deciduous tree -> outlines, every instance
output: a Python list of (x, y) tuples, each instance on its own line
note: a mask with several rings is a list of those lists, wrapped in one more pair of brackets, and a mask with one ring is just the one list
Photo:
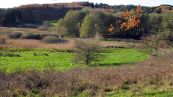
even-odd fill
[(94, 37), (96, 34), (97, 33), (101, 34), (104, 33), (104, 22), (102, 17), (101, 19), (102, 15), (101, 13), (92, 13), (90, 14), (85, 17), (83, 22), (81, 26), (80, 33), (80, 37)]
[(85, 40), (83, 39), (81, 40), (76, 40), (75, 45), (76, 51), (76, 55), (74, 59), (74, 62), (88, 64), (86, 65), (90, 65), (93, 63), (91, 62), (98, 61), (100, 57), (99, 50), (100, 52), (100, 47), (98, 43), (99, 42), (97, 42), (93, 40), (85, 39)]

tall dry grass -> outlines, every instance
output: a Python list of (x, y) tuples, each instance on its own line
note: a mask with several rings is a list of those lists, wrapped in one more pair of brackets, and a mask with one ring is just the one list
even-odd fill
[(102, 47), (108, 47), (117, 48), (115, 47), (122, 48), (130, 48), (137, 47), (141, 45), (140, 43), (136, 43), (123, 41), (101, 41), (100, 44)]
[(13, 39), (8, 39), (6, 44), (4, 44), (0, 45), (0, 48), (46, 48), (61, 49), (72, 49), (73, 47), (74, 42), (72, 40), (68, 40), (67, 38), (67, 42), (63, 43), (49, 44), (45, 43), (40, 40), (25, 39), (15, 39), (17, 40)]
[(7, 33), (16, 32), (17, 31), (18, 33), (18, 31), (22, 32), (26, 32), (39, 33), (45, 33), (46, 31), (46, 33), (50, 31), (48, 30), (40, 30), (36, 28), (23, 28), (9, 27), (0, 27), (0, 33), (4, 33), (3, 34)]
[(8, 39), (4, 36), (0, 35), (0, 44), (5, 44), (6, 43), (6, 39)]
[[(41, 40), (27, 39), (7, 39), (6, 42), (6, 44), (4, 44), (0, 45), (0, 48), (46, 48), (61, 49), (74, 49), (74, 40), (77, 40), (75, 39), (65, 39), (65, 42), (55, 43), (51, 44), (53, 43), (45, 43)], [(99, 43), (101, 47), (115, 48), (119, 47), (118, 48), (120, 47), (125, 48), (129, 48), (136, 47), (140, 45), (139, 43), (135, 43), (120, 41), (109, 42), (107, 41), (100, 41)]]

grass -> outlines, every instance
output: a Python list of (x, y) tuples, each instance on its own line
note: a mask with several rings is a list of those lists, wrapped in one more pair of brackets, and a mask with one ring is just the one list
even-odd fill
[[(108, 93), (106, 97), (173, 97), (173, 89), (165, 90), (164, 91), (156, 89), (155, 91), (154, 89), (152, 90), (143, 91), (143, 93), (135, 93), (129, 90), (120, 90), (109, 94)], [(84, 95), (83, 97), (85, 97)]]
[[(172, 59), (173, 57), (173, 53), (158, 57), (152, 57), (142, 62), (136, 63), (132, 68), (128, 68), (132, 66), (122, 66), (117, 68), (107, 67), (105, 68), (107, 69), (93, 68), (75, 69), (61, 72), (57, 71), (44, 71), (42, 72), (38, 71), (34, 71), (16, 72), (11, 74), (7, 74), (4, 72), (0, 72), (0, 82), (2, 86), (0, 92), (0, 96), (5, 97), (3, 96), (10, 97), (10, 95), (15, 95), (20, 97), (33, 95), (33, 97), (90, 97), (145, 97), (172, 97), (173, 85), (172, 87), (173, 78), (172, 80), (173, 69), (172, 65), (173, 63)], [(112, 49), (110, 50), (102, 51), (102, 53), (112, 53), (119, 50), (125, 50), (123, 49)], [(50, 56), (44, 53), (38, 53), (34, 56)], [(44, 51), (47, 52), (49, 51)]]
[[(25, 70), (34, 69), (43, 70), (49, 67), (52, 67), (58, 70), (66, 70), (71, 69), (77, 67), (86, 67), (85, 65), (77, 64), (73, 64), (72, 61), (74, 54), (75, 53), (69, 52), (57, 52), (38, 50), (23, 51), (19, 51), (13, 52), (20, 56), (16, 57), (18, 56), (1, 56), (0, 59), (1, 68), (5, 68), (7, 71), (8, 72), (12, 72), (18, 69)], [(148, 56), (147, 54), (136, 49), (126, 49), (122, 48), (124, 49), (107, 49), (102, 51), (101, 54), (103, 55), (103, 59), (97, 63), (99, 63), (98, 66), (104, 66), (113, 65), (118, 66), (124, 64), (132, 63), (141, 61), (147, 58)]]
[(142, 61), (148, 57), (148, 55), (144, 52), (139, 51), (141, 50), (133, 49), (129, 49), (120, 48), (116, 49), (111, 49), (103, 51), (105, 53), (102, 53), (103, 57), (104, 57), (102, 61), (101, 61), (98, 63), (102, 66), (115, 65), (119, 65), (132, 63)]
[[(133, 91), (129, 90), (120, 90), (109, 92), (108, 94), (108, 91), (104, 97), (173, 97), (173, 89), (166, 90), (162, 91), (164, 90), (157, 90), (159, 89), (153, 90), (154, 89), (150, 90), (142, 91), (144, 93), (136, 93), (138, 92), (134, 93)], [(76, 96), (72, 96), (75, 97), (88, 97), (88, 93), (89, 92), (85, 91)]]
[[(69, 69), (74, 67), (78, 65), (72, 65), (71, 63), (71, 59), (73, 55), (72, 53), (62, 52), (56, 52), (40, 51), (41, 52), (35, 51), (26, 51), (22, 52), (16, 52), (22, 56), (20, 57), (1, 57), (1, 62), (0, 62), (2, 65), (3, 63), (6, 69), (7, 67), (7, 71), (10, 72), (15, 70), (19, 68), (22, 69), (34, 69), (32, 68), (36, 69), (43, 70), (50, 64), (50, 65), (54, 65), (55, 67), (56, 68), (60, 70), (65, 69)], [(42, 56), (36, 55), (38, 56), (34, 56), (34, 54), (39, 54)], [(48, 56), (42, 55), (40, 54), (48, 54)]]

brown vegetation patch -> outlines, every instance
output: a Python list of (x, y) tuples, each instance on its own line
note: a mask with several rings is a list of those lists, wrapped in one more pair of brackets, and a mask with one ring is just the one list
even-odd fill
[(65, 40), (68, 41), (63, 43), (49, 44), (44, 43), (40, 40), (25, 39), (15, 39), (17, 40), (13, 39), (8, 39), (6, 44), (0, 45), (0, 48), (3, 48), (1, 47), (6, 48), (46, 48), (61, 49), (72, 49), (73, 47), (73, 43), (75, 43), (71, 40), (67, 40), (69, 39)]
[[(1, 43), (0, 48), (4, 47), (5, 48), (46, 48), (61, 49), (73, 49), (74, 47), (74, 40), (78, 39), (76, 38), (72, 39), (74, 38), (70, 39), (60, 39), (56, 40), (59, 42), (55, 43), (44, 43), (43, 40), (27, 39), (6, 39), (6, 44), (2, 44)], [(136, 47), (140, 45), (140, 43), (136, 43), (123, 41), (99, 41), (99, 43), (101, 47), (116, 48), (129, 48)], [(56, 36), (52, 34), (48, 35), (50, 34), (43, 34), (45, 35), (41, 37), (45, 37), (50, 36), (56, 37)]]
[(103, 47), (107, 47), (114, 48), (118, 47), (119, 48), (128, 48), (137, 47), (141, 44), (139, 43), (130, 42), (122, 41), (104, 41), (100, 42), (100, 45)]
[(6, 34), (4, 33), (18, 32), (26, 32), (39, 33), (43, 33), (48, 31), (46, 31), (40, 30), (36, 28), (22, 28), (8, 27), (0, 27), (0, 33)]
[(6, 37), (1, 35), (0, 38), (0, 44), (5, 44), (6, 42)]

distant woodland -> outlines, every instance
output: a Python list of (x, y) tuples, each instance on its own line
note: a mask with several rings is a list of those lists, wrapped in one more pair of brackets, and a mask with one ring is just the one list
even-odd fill
[[(43, 21), (52, 20), (57, 20), (65, 16), (66, 13), (70, 10), (79, 10), (86, 7), (91, 8), (109, 9), (114, 13), (120, 12), (128, 10), (134, 10), (136, 6), (132, 5), (118, 5), (112, 6), (105, 4), (99, 3), (101, 4), (96, 4), (88, 2), (74, 2), (72, 3), (65, 3), (49, 4), (45, 4), (39, 5), (41, 4), (24, 5), (14, 8), (4, 9), (0, 9), (0, 25), (3, 26), (21, 26), (25, 24), (39, 24), (43, 22)], [(167, 10), (172, 10), (173, 8), (172, 6), (167, 6), (166, 8), (158, 7), (146, 7), (142, 6), (143, 11), (146, 13), (154, 13), (152, 12), (158, 13), (162, 13), (162, 11)]]
[(24, 5), (14, 8), (4, 9), (0, 9), (0, 26), (11, 27), (23, 27), (38, 28), (41, 26), (45, 27), (45, 28), (54, 23), (56, 26), (54, 32), (58, 32), (59, 35), (64, 36), (71, 36), (87, 38), (94, 37), (97, 35), (101, 35), (103, 37), (117, 37), (134, 38), (138, 39), (142, 36), (164, 32), (168, 31), (173, 31), (173, 6), (169, 5), (161, 5), (156, 7), (152, 7), (128, 5), (119, 5), (111, 6), (103, 3), (97, 4), (92, 3), (88, 2), (75, 2), (71, 3), (67, 3), (45, 4), (40, 4)]

